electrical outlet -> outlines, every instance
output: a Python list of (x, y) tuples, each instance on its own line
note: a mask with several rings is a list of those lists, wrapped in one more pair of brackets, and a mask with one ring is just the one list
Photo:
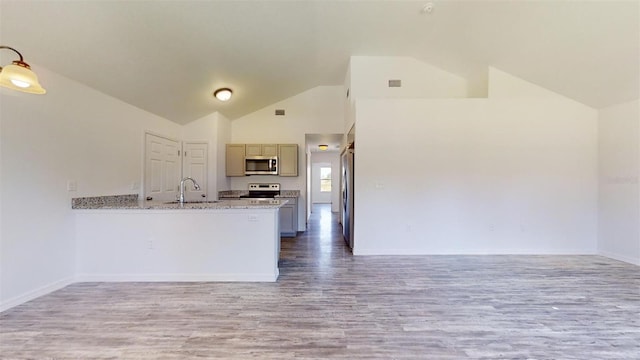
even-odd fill
[(154, 240), (152, 239), (148, 239), (147, 244), (147, 249), (149, 250), (153, 250), (154, 248)]
[(257, 222), (258, 220), (257, 216), (253, 215), (249, 215), (248, 217), (248, 221), (251, 222)]
[(67, 183), (67, 190), (70, 191), (77, 191), (77, 182), (74, 180), (69, 180)]

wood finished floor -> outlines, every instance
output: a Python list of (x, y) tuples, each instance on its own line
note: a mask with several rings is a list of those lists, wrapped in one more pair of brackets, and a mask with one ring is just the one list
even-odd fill
[(640, 359), (640, 267), (596, 256), (416, 256), (352, 257), (340, 235), (336, 217), (324, 206), (315, 208), (308, 231), (294, 239), (284, 239), (282, 247), (281, 275), (277, 283), (89, 283), (75, 284), (0, 314), (0, 359), (172, 359), (205, 358), (232, 359), (616, 359)]

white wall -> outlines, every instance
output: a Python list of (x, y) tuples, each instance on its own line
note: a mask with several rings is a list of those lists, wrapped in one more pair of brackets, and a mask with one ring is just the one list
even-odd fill
[[(278, 275), (279, 243), (280, 239), (278, 209), (199, 209), (191, 210), (75, 210), (76, 220), (77, 275), (79, 281), (275, 281)], [(112, 229), (117, 229), (117, 237)]]
[[(463, 78), (411, 57), (360, 56), (351, 56), (350, 61), (350, 91), (352, 98), (462, 98), (467, 97), (467, 81)], [(402, 80), (402, 88), (388, 88), (388, 80)]]
[(525, 80), (519, 78), (493, 67), (489, 67), (488, 72), (489, 81), (488, 86), (488, 97), (494, 99), (527, 98), (554, 99), (562, 102), (571, 103), (578, 105), (584, 105), (580, 103)]
[[(466, 79), (450, 73), (429, 64), (410, 57), (364, 56), (351, 56), (344, 83), (345, 91), (343, 102), (345, 110), (343, 133), (347, 133), (355, 123), (355, 99), (366, 98), (464, 98), (469, 96), (469, 85)], [(388, 88), (388, 80), (402, 80), (402, 86), (398, 88)], [(349, 97), (345, 97), (348, 89)]]
[[(217, 113), (217, 147), (216, 151), (217, 161), (217, 168), (216, 172), (217, 176), (217, 190), (218, 191), (231, 190), (231, 181), (226, 175), (226, 144), (231, 142), (231, 121), (220, 113)], [(218, 196), (216, 191), (216, 197)]]
[[(313, 165), (313, 169), (312, 174), (313, 178), (312, 184), (313, 194), (312, 199), (314, 203), (330, 203), (332, 204), (331, 208), (333, 212), (338, 212), (340, 209), (340, 196), (341, 192), (340, 188), (341, 184), (340, 173), (341, 169), (340, 162), (340, 153), (336, 152), (311, 152), (311, 161)], [(322, 166), (330, 166), (332, 170), (332, 191), (329, 193), (320, 193), (320, 172), (319, 168)]]
[[(307, 171), (305, 151), (306, 134), (322, 134), (343, 133), (344, 122), (343, 86), (319, 86), (235, 120), (231, 122), (232, 143), (258, 143), (299, 144), (299, 165), (297, 177), (251, 176), (231, 178), (231, 190), (246, 190), (249, 183), (275, 182), (280, 183), (283, 190), (301, 190), (300, 204), (306, 204), (306, 175)], [(299, 205), (299, 219), (306, 219), (306, 209), (304, 205)], [(298, 231), (304, 231), (306, 227), (306, 221), (298, 221)], [(275, 109), (284, 109), (286, 116), (274, 116)]]
[(356, 103), (356, 123), (358, 138), (355, 155), (355, 254), (482, 254), (486, 253), (591, 254), (596, 253), (597, 214), (597, 112), (587, 107), (551, 99), (508, 99), (394, 100), (358, 99)]
[(629, 102), (599, 110), (599, 215), (598, 252), (602, 255), (640, 265), (640, 193), (638, 179), (640, 172), (640, 100)]
[[(135, 187), (142, 183), (144, 131), (148, 130), (176, 138), (180, 138), (181, 130), (179, 125), (136, 108), (63, 77), (38, 67), (36, 72), (49, 93), (40, 96), (19, 93), (4, 89), (0, 95), (0, 120), (2, 181), (0, 191), (1, 201), (0, 286), (0, 311), (68, 284), (74, 277), (74, 220), (70, 207), (70, 197), (131, 193), (139, 192)], [(66, 190), (69, 179), (77, 182), (77, 191), (71, 193)]]

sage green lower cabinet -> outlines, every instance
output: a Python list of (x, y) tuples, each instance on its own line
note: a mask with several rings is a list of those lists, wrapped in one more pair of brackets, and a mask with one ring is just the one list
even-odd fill
[(280, 225), (280, 235), (283, 237), (294, 237), (297, 235), (298, 221), (297, 198), (280, 198), (288, 200), (288, 203), (284, 205), (279, 209)]

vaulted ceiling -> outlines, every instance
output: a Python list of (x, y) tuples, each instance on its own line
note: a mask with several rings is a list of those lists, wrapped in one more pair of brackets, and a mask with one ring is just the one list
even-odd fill
[[(596, 108), (639, 98), (640, 68), (640, 7), (638, 1), (433, 1), (432, 12), (425, 11), (426, 1), (313, 1), (61, 1), (1, 0), (0, 5), (0, 43), (19, 49), (35, 70), (41, 66), (162, 117), (184, 124), (216, 111), (233, 119), (316, 86), (343, 84), (349, 57), (353, 55), (410, 56), (472, 80), (493, 66)], [(234, 98), (225, 104), (217, 101), (210, 95), (218, 87), (232, 87)], [(12, 60), (2, 53), (2, 64)]]

